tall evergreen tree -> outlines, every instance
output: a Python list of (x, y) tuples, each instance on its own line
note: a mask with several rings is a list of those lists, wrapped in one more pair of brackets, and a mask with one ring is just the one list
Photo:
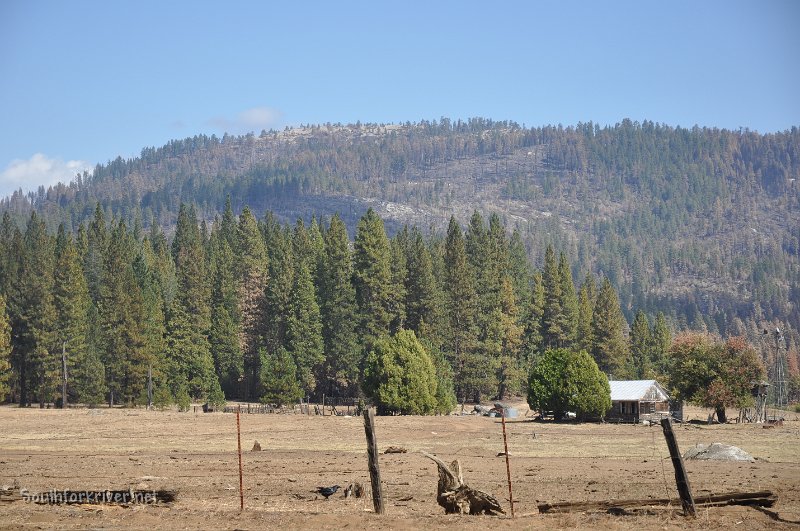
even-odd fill
[(544, 295), (544, 302), (542, 320), (542, 349), (562, 348), (569, 343), (569, 331), (566, 327), (563, 305), (564, 298), (562, 293), (563, 285), (561, 276), (553, 248), (548, 246), (545, 253), (544, 267), (542, 276)]
[(238, 237), (238, 230), (236, 218), (232, 208), (230, 195), (227, 195), (219, 229), (221, 238), (225, 240), (225, 241), (232, 250), (236, 248)]
[(24, 238), (24, 256), (19, 276), (19, 296), (20, 326), (15, 333), (19, 336), (21, 365), (18, 373), (21, 380), (21, 404), (28, 400), (28, 390), (33, 389), (42, 408), (46, 402), (54, 400), (59, 386), (61, 374), (61, 350), (56, 338), (56, 313), (53, 298), (54, 251), (52, 239), (46, 232), (44, 220), (33, 211), (29, 219)]
[(316, 300), (314, 286), (308, 266), (305, 261), (300, 261), (295, 272), (291, 296), (289, 315), (287, 321), (287, 332), (286, 349), (291, 355), (297, 367), (297, 379), (304, 391), (310, 394), (316, 389), (316, 370), (324, 360), (324, 353), (321, 320), (319, 306)]
[(346, 227), (338, 215), (334, 215), (324, 236), (324, 252), (318, 272), (318, 280), (325, 359), (318, 378), (318, 393), (325, 393), (329, 396), (355, 396), (358, 390), (359, 360), (355, 326), (357, 311), (355, 291), (351, 281), (352, 275), (352, 264)]
[(18, 258), (15, 253), (14, 244), (15, 233), (19, 232), (8, 211), (4, 211), (0, 226), (0, 295), (4, 295), (8, 299), (17, 281), (18, 273)]
[[(68, 354), (68, 370), (70, 394), (81, 402), (100, 403), (104, 394), (103, 376), (98, 369), (96, 352), (90, 352), (89, 337), (89, 314), (90, 302), (88, 288), (79, 256), (71, 235), (67, 234), (65, 227), (61, 224), (56, 238), (54, 284), (54, 302), (56, 310), (56, 341), (64, 346)], [(89, 364), (97, 372), (88, 374), (85, 370)]]
[(239, 341), (240, 333), (238, 319), (238, 305), (237, 290), (234, 271), (234, 254), (222, 230), (212, 232), (212, 249), (211, 272), (212, 280), (211, 303), (211, 325), (209, 340), (217, 376), (223, 391), (228, 398), (240, 393), (239, 382), (244, 373), (244, 362)]
[(627, 356), (628, 346), (625, 335), (627, 324), (620, 308), (618, 297), (608, 277), (604, 278), (597, 296), (593, 314), (593, 325), (594, 346), (591, 353), (601, 371), (612, 376), (619, 375)]
[(358, 222), (354, 246), (353, 263), (353, 280), (358, 308), (358, 335), (365, 354), (379, 337), (388, 334), (391, 317), (390, 309), (392, 298), (392, 276), (390, 262), (390, 249), (383, 222), (374, 210), (370, 209)]
[(100, 330), (100, 356), (106, 373), (105, 378), (109, 393), (109, 404), (122, 403), (132, 404), (140, 398), (146, 387), (147, 369), (149, 362), (144, 346), (144, 304), (133, 266), (135, 254), (135, 243), (124, 222), (114, 223), (108, 240), (97, 305)]
[(203, 243), (194, 208), (182, 205), (179, 212), (175, 236), (172, 245), (178, 290), (169, 313), (167, 328), (167, 351), (170, 381), (175, 396), (183, 394), (182, 386), (186, 386), (189, 395), (196, 398), (213, 396), (220, 393), (219, 383), (216, 376), (208, 338), (211, 323), (210, 298)]
[(476, 352), (477, 342), (477, 332), (475, 318), (477, 310), (477, 302), (470, 268), (468, 264), (464, 237), (461, 229), (454, 217), (450, 218), (445, 246), (444, 273), (445, 309), (447, 316), (447, 327), (443, 349), (453, 368), (456, 396), (463, 401), (480, 397), (480, 392), (484, 385), (484, 380), (488, 372)]
[(500, 333), (498, 337), (500, 347), (498, 359), (498, 379), (497, 398), (502, 399), (521, 391), (526, 373), (523, 367), (521, 352), (523, 333), (523, 327), (519, 324), (518, 309), (516, 304), (513, 283), (510, 277), (506, 275), (501, 282), (501, 307), (496, 320)]
[(294, 267), (294, 260), (291, 237), (288, 231), (281, 229), (279, 225), (268, 221), (266, 224), (268, 245), (267, 249), (268, 257), (268, 270), (269, 280), (265, 292), (263, 314), (263, 342), (268, 352), (274, 352), (277, 348), (286, 346), (286, 333), (288, 324), (287, 320), (290, 312), (291, 295), (293, 283)]
[(596, 295), (596, 282), (594, 277), (589, 270), (581, 287), (578, 297), (577, 343), (577, 348), (587, 352), (591, 352), (594, 341), (592, 327), (593, 314)]
[(97, 301), (100, 296), (100, 286), (105, 266), (106, 248), (108, 244), (109, 233), (103, 210), (98, 202), (95, 207), (94, 216), (89, 225), (87, 236), (87, 244), (86, 253), (84, 256), (84, 270), (90, 295), (93, 301)]
[(11, 381), (12, 377), (11, 362), (11, 353), (12, 349), (11, 342), (11, 329), (9, 319), (6, 310), (6, 304), (4, 296), (0, 295), (0, 404), (11, 394)]
[(672, 333), (663, 313), (659, 312), (656, 317), (655, 321), (650, 332), (651, 344), (651, 351), (650, 362), (657, 377), (662, 377), (667, 374), (669, 360), (668, 355), (672, 342)]
[(434, 340), (440, 336), (442, 314), (440, 301), (441, 297), (437, 281), (435, 277), (431, 256), (419, 229), (413, 228), (410, 233), (406, 259), (407, 269), (405, 282), (406, 294), (405, 306), (406, 310), (406, 328), (414, 331), (417, 337)]
[(562, 320), (565, 338), (565, 342), (562, 346), (566, 348), (570, 348), (574, 346), (577, 340), (577, 335), (579, 311), (579, 306), (574, 283), (569, 263), (564, 253), (562, 252), (559, 259), (559, 273), (561, 285), (561, 298)]
[(407, 315), (406, 301), (407, 293), (406, 281), (408, 274), (408, 251), (410, 244), (408, 227), (406, 225), (390, 242), (390, 262), (391, 280), (389, 302), (389, 311), (390, 317), (389, 330), (392, 335), (407, 327), (406, 323)]
[(532, 275), (533, 273), (526, 249), (519, 231), (515, 229), (509, 242), (509, 273), (511, 277), (513, 285), (515, 297), (516, 301), (530, 301), (532, 296), (531, 289)]
[(646, 315), (640, 310), (636, 315), (631, 326), (629, 351), (624, 368), (624, 376), (633, 379), (644, 379), (652, 375), (652, 369), (651, 362), (653, 342), (650, 333), (651, 329)]
[(542, 330), (545, 301), (544, 284), (541, 272), (536, 271), (533, 275), (532, 280), (532, 287), (530, 299), (526, 312), (522, 345), (522, 350), (525, 364), (529, 366), (532, 362), (536, 354), (543, 351), (543, 339)]
[(236, 250), (239, 310), (241, 322), (240, 335), (240, 347), (243, 356), (244, 382), (243, 396), (247, 398), (257, 398), (257, 388), (260, 375), (260, 367), (261, 357), (259, 352), (262, 342), (261, 338), (264, 332), (264, 318), (265, 296), (268, 279), (268, 261), (265, 243), (257, 222), (249, 208), (245, 208), (240, 215), (237, 231), (237, 246)]

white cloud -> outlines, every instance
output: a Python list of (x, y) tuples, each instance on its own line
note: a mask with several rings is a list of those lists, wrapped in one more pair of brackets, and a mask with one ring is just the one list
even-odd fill
[(215, 117), (207, 121), (208, 124), (224, 132), (235, 134), (239, 134), (249, 132), (259, 133), (262, 129), (267, 130), (278, 127), (282, 119), (282, 113), (276, 109), (268, 107), (255, 107), (241, 112), (233, 118), (221, 116)]
[(60, 182), (67, 183), (73, 180), (78, 173), (92, 169), (91, 165), (85, 161), (75, 160), (66, 161), (56, 158), (51, 158), (41, 153), (36, 153), (28, 160), (14, 159), (0, 174), (0, 195), (5, 196), (20, 188), (26, 191), (36, 190), (40, 185), (49, 186)]

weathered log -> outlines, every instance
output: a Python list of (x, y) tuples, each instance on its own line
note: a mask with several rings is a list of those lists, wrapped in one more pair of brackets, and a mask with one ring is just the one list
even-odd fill
[[(661, 498), (657, 499), (606, 500), (591, 502), (568, 502), (549, 504), (538, 504), (539, 513), (593, 512), (606, 512), (622, 508), (654, 506), (664, 506), (673, 505), (677, 507), (681, 506), (681, 499)], [(766, 507), (770, 507), (775, 503), (776, 498), (771, 491), (760, 491), (756, 492), (737, 492), (713, 495), (701, 495), (694, 498), (695, 505), (707, 507), (730, 505), (750, 505)]]
[(458, 460), (453, 461), (449, 467), (439, 458), (425, 452), (421, 452), (437, 464), (439, 478), (437, 490), (437, 503), (444, 508), (446, 514), (469, 514), (474, 515), (481, 514), (496, 515), (504, 512), (498, 501), (490, 494), (470, 487), (464, 483), (460, 464)]

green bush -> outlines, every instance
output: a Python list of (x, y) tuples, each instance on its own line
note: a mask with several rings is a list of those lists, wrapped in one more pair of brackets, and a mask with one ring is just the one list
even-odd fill
[[(430, 356), (413, 331), (400, 330), (395, 336), (378, 340), (366, 359), (364, 373), (364, 391), (373, 399), (379, 414), (431, 414), (436, 412), (439, 407), (437, 396), (437, 373)], [(447, 400), (447, 393), (440, 397)]]
[(556, 419), (560, 419), (568, 412), (575, 412), (580, 419), (595, 416), (602, 417), (611, 407), (610, 388), (607, 378), (600, 370), (590, 355), (584, 351), (575, 352), (564, 349), (551, 349), (536, 358), (529, 378), (528, 402), (531, 409), (541, 411), (552, 411)]

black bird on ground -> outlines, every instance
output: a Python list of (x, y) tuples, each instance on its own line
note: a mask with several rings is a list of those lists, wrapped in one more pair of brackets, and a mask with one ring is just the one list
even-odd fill
[(330, 487), (318, 487), (316, 492), (322, 495), (327, 499), (331, 496), (337, 492), (340, 487), (339, 485), (335, 485)]

